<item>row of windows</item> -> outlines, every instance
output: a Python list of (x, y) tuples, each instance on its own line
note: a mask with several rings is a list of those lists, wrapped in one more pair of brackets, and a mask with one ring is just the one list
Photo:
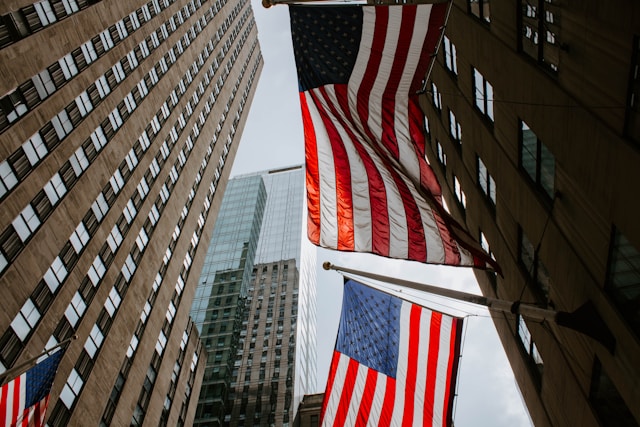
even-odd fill
[[(167, 67), (164, 56), (156, 65), (109, 115), (84, 143), (81, 147), (76, 150), (60, 170), (30, 204), (24, 209), (7, 229), (0, 236), (0, 271), (4, 270), (9, 263), (14, 260), (33, 234), (53, 210), (53, 205), (59, 202), (62, 195), (71, 189), (81, 175), (95, 159), (99, 153), (128, 118), (130, 114), (125, 101), (130, 97), (141, 100), (148, 92), (147, 83), (152, 87), (158, 83), (156, 68), (160, 71), (160, 79), (175, 62), (170, 62)], [(186, 89), (184, 81), (189, 85), (199, 68), (214, 50), (215, 46), (211, 40), (175, 89), (167, 101), (162, 105), (161, 110), (152, 120), (141, 140), (143, 149), (150, 144), (148, 135), (155, 136), (168, 116), (168, 103), (175, 107), (178, 100), (177, 90), (181, 97)], [(204, 90), (204, 84), (208, 85), (217, 70), (217, 66), (212, 65), (208, 73), (198, 87), (201, 95)], [(131, 150), (127, 157), (127, 164), (130, 171), (137, 164), (139, 151)], [(100, 218), (103, 214), (104, 200), (97, 200), (95, 208), (96, 215)], [(227, 50), (223, 49), (214, 64), (223, 58)], [(188, 116), (193, 110), (190, 102), (186, 109)], [(174, 127), (171, 132), (174, 143), (177, 135)], [(180, 127), (185, 125), (183, 114), (179, 120)], [(118, 193), (118, 185), (113, 185), (114, 195)], [(192, 101), (197, 102), (199, 95), (194, 93)], [(115, 184), (123, 180), (115, 176)], [(219, 93), (219, 81), (214, 89)], [(152, 173), (156, 173), (160, 169), (156, 166)], [(204, 122), (201, 114), (201, 124)]]
[[(145, 131), (135, 145), (105, 188), (99, 195), (92, 207), (71, 237), (64, 249), (68, 253), (70, 247), (74, 247), (73, 265), (66, 266), (70, 270), (77, 261), (81, 249), (85, 246), (115, 199), (115, 195), (124, 184), (123, 173), (128, 179), (137, 163), (131, 163), (131, 153), (146, 151), (156, 134), (152, 134), (151, 139)], [(59, 281), (54, 287), (45, 281), (52, 275), (46, 274), (42, 282), (54, 291), (48, 293), (42, 284), (36, 288), (36, 292), (25, 304), (12, 324), (12, 329), (8, 330), (0, 341), (4, 342), (11, 341), (14, 345), (5, 347), (1, 355), (3, 364), (12, 364), (19, 353), (21, 345), (36, 326), (38, 321), (53, 299), (53, 295), (61, 279), (65, 279), (67, 270), (57, 266), (58, 262), (54, 260), (55, 272), (52, 277)], [(128, 226), (132, 221), (148, 190), (149, 183), (153, 183), (157, 175), (153, 171), (154, 164), (159, 168), (169, 155), (170, 149), (166, 140), (146, 175), (141, 180), (144, 186), (139, 185), (123, 211), (124, 221), (120, 220), (120, 228), (116, 225), (107, 240), (107, 244), (112, 253), (128, 230)], [(102, 256), (98, 255), (88, 273), (88, 277), (95, 287), (105, 273), (106, 269)], [(161, 190), (160, 197), (164, 204), (170, 193), (166, 184)], [(149, 213), (154, 225), (161, 212), (157, 209)], [(145, 245), (149, 237), (142, 235), (136, 240), (139, 246)], [(176, 162), (181, 171), (186, 160), (184, 153)], [(168, 178), (170, 188), (174, 185), (178, 177), (174, 174)], [(187, 153), (193, 148), (192, 136), (187, 139)], [(196, 139), (201, 125), (196, 122), (193, 134)], [(204, 111), (209, 111), (214, 101), (210, 98)], [(175, 141), (170, 141), (172, 148)], [(175, 165), (173, 171), (178, 172)], [(140, 144), (140, 150), (135, 149)], [(162, 114), (162, 107), (158, 114)], [(196, 89), (202, 89), (201, 85)], [(184, 127), (180, 127), (181, 133)], [(40, 295), (44, 293), (46, 298)], [(180, 91), (182, 97), (184, 92)]]
[[(128, 351), (108, 402), (102, 417), (102, 425), (110, 424), (129, 370), (139, 341), (143, 332), (145, 324), (162, 280), (161, 272), (159, 272), (154, 283), (153, 289), (148, 299), (133, 337)], [(133, 416), (132, 423), (141, 423), (145, 414), (150, 392), (148, 388), (150, 384), (146, 382), (142, 390)], [(195, 362), (192, 362), (190, 378), (186, 386), (185, 397), (179, 418), (184, 421), (193, 383), (195, 379), (195, 368), (197, 364), (197, 352), (194, 356)], [(191, 241), (191, 249), (185, 256), (185, 260), (194, 254), (205, 223), (204, 217), (201, 212), (198, 222), (198, 228), (193, 234)], [(182, 213), (181, 221), (176, 225), (176, 231), (168, 250), (169, 257), (165, 257), (163, 265), (165, 269), (180, 234), (180, 228), (186, 218), (187, 210), (186, 206)], [(175, 379), (178, 375), (174, 368), (170, 390), (167, 395), (161, 419), (166, 421), (166, 416), (169, 412), (175, 389)], [(177, 282), (174, 297), (174, 301), (184, 287), (184, 281), (188, 278), (184, 275), (189, 271), (186, 263)], [(210, 200), (213, 196), (216, 186), (211, 186), (209, 195), (205, 201), (203, 213), (207, 213), (210, 206)], [(173, 299), (167, 311), (167, 321), (171, 322), (175, 313), (175, 307), (178, 302), (174, 303)], [(181, 364), (188, 335), (183, 334), (183, 339), (181, 343), (181, 352), (176, 365)], [(191, 201), (197, 187), (198, 180), (189, 196)], [(249, 92), (253, 79), (252, 77), (245, 91), (245, 95)], [(242, 104), (246, 98), (246, 95), (242, 99)], [(207, 165), (203, 164), (202, 170)], [(241, 74), (245, 73), (243, 68)], [(257, 67), (253, 71), (253, 76)], [(159, 339), (158, 343), (163, 342)]]
[[(184, 279), (188, 274), (191, 263), (191, 258), (195, 253), (199, 239), (195, 241), (192, 238), (192, 244), (189, 250), (185, 255), (184, 267), (182, 270), (175, 289), (174, 298), (170, 303), (167, 312), (167, 320), (163, 329), (160, 333), (156, 345), (156, 354), (148, 372), (148, 379), (143, 386), (138, 404), (134, 413), (134, 417), (131, 423), (141, 422), (144, 414), (159, 365), (161, 356), (164, 350), (172, 322), (175, 314), (176, 306), (179, 302), (184, 286)], [(73, 398), (71, 401), (71, 406), (63, 401), (58, 402), (52, 414), (52, 420), (62, 423), (69, 419), (75, 397), (80, 393), (83, 384), (81, 376), (74, 370), (71, 374), (67, 383), (70, 390), (74, 390)], [(183, 224), (200, 182), (197, 178), (194, 187), (189, 195), (189, 199), (183, 211), (180, 221)], [(212, 182), (205, 200), (203, 211), (199, 216), (207, 216), (210, 206), (210, 202), (215, 192), (215, 183)], [(130, 280), (132, 275), (135, 271), (138, 260), (129, 267), (126, 262), (122, 270), (122, 275)], [(169, 247), (163, 262), (163, 267), (160, 272), (163, 274), (172, 255), (171, 247), (175, 247), (177, 236)], [(201, 234), (205, 221), (203, 217), (203, 220), (198, 222), (199, 226), (195, 233)], [(132, 251), (139, 250), (139, 243), (137, 240)], [(206, 162), (203, 162), (199, 176), (206, 166)], [(85, 374), (87, 377), (92, 365), (91, 365)], [(216, 140), (212, 140), (210, 147), (211, 149)], [(135, 268), (127, 274), (128, 268)], [(211, 151), (209, 151), (207, 159), (211, 156)], [(108, 406), (104, 413), (108, 414)], [(177, 159), (176, 163), (180, 163), (180, 159)], [(168, 177), (167, 182), (172, 179)], [(142, 252), (138, 252), (141, 257)], [(142, 315), (145, 316), (145, 310)], [(188, 142), (185, 146), (189, 146)], [(178, 302), (174, 304), (174, 300)], [(137, 340), (135, 344), (137, 348)]]
[[(7, 159), (0, 164), (0, 197), (3, 197), (30, 173), (38, 163), (44, 159), (74, 128), (80, 125), (86, 116), (106, 98), (142, 60), (158, 47), (159, 43), (151, 43), (149, 37), (125, 56), (84, 91), (72, 102), (47, 123)], [(195, 25), (186, 31), (183, 37), (150, 71), (113, 111), (102, 123), (110, 125), (112, 130), (118, 129), (147, 94), (150, 87), (154, 87), (176, 60), (176, 54), (181, 55), (183, 50), (193, 39), (203, 28), (199, 20)], [(105, 132), (101, 127), (97, 134), (92, 136), (95, 144), (103, 145), (105, 137)], [(169, 33), (158, 31), (163, 42)], [(84, 159), (79, 159), (75, 169), (81, 168)], [(213, 16), (212, 9), (205, 16)], [(205, 26), (212, 21), (205, 21)], [(112, 131), (107, 128), (107, 134)]]
[[(162, 8), (158, 0), (152, 0), (145, 5), (90, 39), (74, 50), (24, 82), (0, 100), (0, 132), (5, 130), (42, 101), (47, 98), (95, 61), (163, 10), (170, 6), (175, 0), (163, 0)], [(168, 38), (167, 23), (163, 24), (142, 43), (140, 43), (141, 55), (148, 51), (148, 47), (157, 46), (159, 42), (158, 37)], [(195, 13), (196, 8), (193, 0), (188, 4)], [(189, 6), (184, 6), (185, 15), (190, 16)], [(176, 14), (183, 23), (182, 9)], [(198, 9), (202, 0), (198, 0)]]
[(0, 49), (1, 49), (40, 30), (45, 27), (65, 18), (102, 0), (42, 0), (0, 16)]

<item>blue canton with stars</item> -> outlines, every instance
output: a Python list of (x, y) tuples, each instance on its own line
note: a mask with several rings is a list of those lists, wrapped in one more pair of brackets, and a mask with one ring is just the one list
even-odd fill
[(342, 310), (336, 346), (336, 350), (363, 364), (372, 369), (395, 379), (398, 361), (398, 350), (400, 334), (400, 312), (402, 300), (349, 279), (345, 284)]
[(361, 39), (363, 14), (361, 6), (297, 6), (291, 5), (289, 8), (294, 54), (296, 62), (300, 92), (329, 84), (347, 84), (355, 64)]
[(25, 402), (25, 408), (29, 408), (44, 398), (49, 393), (60, 361), (64, 352), (59, 350), (36, 365), (27, 372), (25, 389), (26, 393)]

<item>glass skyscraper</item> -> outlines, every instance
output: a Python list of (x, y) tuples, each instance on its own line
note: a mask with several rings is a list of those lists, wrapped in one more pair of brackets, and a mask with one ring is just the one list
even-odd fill
[(287, 169), (266, 171), (235, 178), (229, 181), (192, 309), (192, 314), (209, 355), (196, 416), (196, 425), (288, 425), (293, 423), (295, 409), (302, 395), (314, 389), (316, 376), (315, 319), (315, 249), (311, 248), (303, 234), (304, 200), (304, 171), (301, 165)]

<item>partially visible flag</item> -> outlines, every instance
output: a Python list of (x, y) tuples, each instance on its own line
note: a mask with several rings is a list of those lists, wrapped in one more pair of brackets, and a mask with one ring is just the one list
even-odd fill
[(50, 391), (56, 372), (64, 351), (59, 350), (16, 378), (1, 387), (0, 392), (0, 426), (31, 426), (40, 427), (44, 425), (45, 415), (49, 400)]
[(442, 207), (440, 185), (425, 158), (424, 117), (418, 103), (418, 94), (442, 33), (448, 3), (393, 6), (289, 6), (294, 51), (297, 68), (304, 130), (307, 173), (306, 180), (308, 199), (308, 235), (311, 242), (322, 247), (344, 251), (369, 252), (388, 257), (438, 264), (474, 266), (484, 268), (496, 265), (477, 243)]
[(385, 426), (394, 425), (447, 427), (452, 425), (452, 408), (460, 349), (462, 319), (449, 316), (400, 299), (349, 279), (345, 284), (342, 311), (336, 344), (330, 368), (321, 415), (323, 426), (364, 426), (368, 425)]

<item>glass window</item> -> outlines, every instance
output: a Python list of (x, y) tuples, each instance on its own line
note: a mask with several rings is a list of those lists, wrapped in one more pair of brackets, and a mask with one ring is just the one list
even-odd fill
[(453, 139), (460, 144), (462, 143), (462, 137), (461, 126), (459, 122), (457, 120), (452, 110), (449, 109), (449, 114), (450, 134), (452, 138)]
[(628, 240), (620, 231), (616, 229), (613, 234), (609, 259), (608, 276), (607, 284), (605, 288), (612, 297), (616, 305), (625, 319), (630, 324), (633, 331), (640, 336), (640, 306), (638, 302), (640, 299), (640, 252), (637, 247)]
[(494, 208), (496, 205), (496, 189), (495, 182), (493, 178), (489, 173), (485, 165), (480, 157), (477, 158), (478, 162), (478, 182), (483, 192), (491, 203)]
[(526, 54), (548, 69), (557, 72), (558, 68), (561, 48), (560, 37), (560, 19), (561, 9), (556, 0), (521, 0), (519, 5), (520, 9), (520, 49)]
[(494, 113), (493, 108), (494, 100), (493, 87), (476, 68), (473, 68), (474, 95), (475, 105), (482, 114), (493, 122), (494, 120)]
[(36, 165), (39, 161), (46, 156), (48, 152), (47, 148), (42, 139), (39, 133), (36, 133), (28, 140), (21, 146), (26, 155), (29, 161), (32, 166)]
[(444, 50), (445, 60), (445, 65), (447, 69), (457, 75), (457, 59), (456, 48), (449, 38), (445, 35), (443, 39)]
[(0, 197), (4, 196), (6, 193), (18, 183), (18, 181), (11, 167), (8, 162), (5, 160), (0, 163)]
[(488, 23), (490, 22), (490, 0), (469, 0), (469, 9), (472, 14)]
[(15, 230), (22, 241), (26, 242), (30, 236), (40, 225), (40, 221), (31, 205), (29, 204), (23, 210), (14, 220), (12, 224)]
[(90, 238), (89, 234), (82, 220), (78, 225), (75, 230), (71, 235), (69, 239), (75, 251), (79, 254), (87, 243)]
[(597, 358), (594, 363), (589, 399), (603, 427), (617, 427), (621, 426), (630, 427), (638, 427), (639, 425), (616, 387), (604, 370), (600, 361)]
[(525, 321), (521, 316), (517, 316), (517, 335), (524, 350), (528, 357), (528, 361), (533, 368), (538, 383), (538, 387), (540, 386), (540, 382), (543, 371), (544, 363)]
[(533, 244), (521, 228), (519, 230), (519, 262), (524, 269), (528, 278), (535, 284), (535, 289), (543, 298), (545, 302), (549, 301), (550, 295), (551, 281), (549, 273), (546, 267), (539, 258), (538, 252)]
[(553, 198), (554, 194), (555, 166), (555, 158), (548, 148), (540, 140), (524, 121), (520, 121), (521, 138), (520, 157), (521, 166), (535, 184), (543, 190), (548, 197)]

